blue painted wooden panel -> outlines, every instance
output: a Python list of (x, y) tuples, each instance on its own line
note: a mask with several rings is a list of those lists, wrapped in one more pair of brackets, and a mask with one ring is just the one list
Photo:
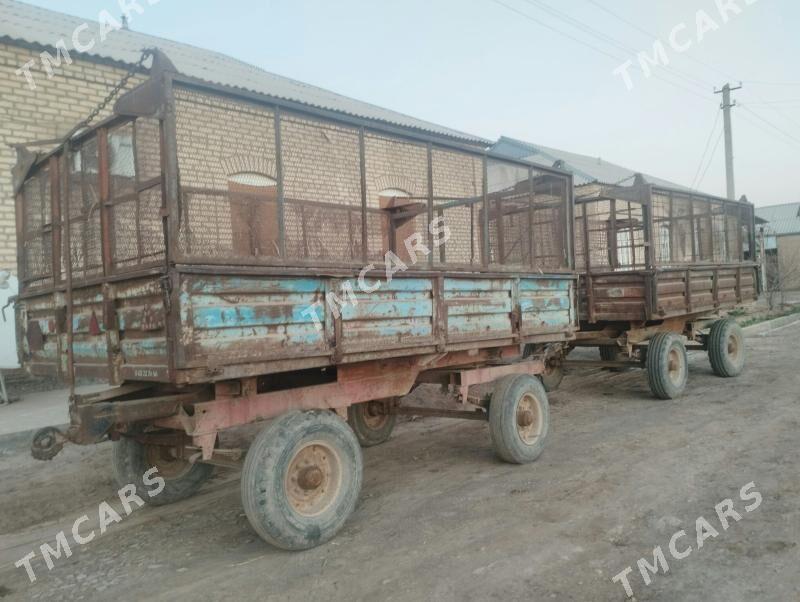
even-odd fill
[[(413, 354), (417, 348), (429, 350), (438, 343), (483, 345), (512, 340), (514, 310), (521, 310), (522, 336), (569, 331), (576, 313), (571, 305), (574, 283), (569, 277), (442, 277), (442, 303), (437, 303), (437, 277), (395, 278), (390, 282), (370, 280), (363, 283), (371, 292), (361, 290), (356, 279), (349, 281), (333, 278), (182, 275), (178, 293), (177, 357), (180, 368), (312, 357), (334, 357), (333, 341), (340, 331), (339, 350), (342, 354)], [(170, 351), (167, 346), (164, 294), (157, 276), (111, 284), (117, 328), (108, 331), (103, 321), (104, 300), (99, 286), (75, 289), (73, 322), (76, 375), (113, 376), (109, 369), (109, 347), (120, 350), (114, 360), (121, 367), (123, 378), (165, 378)], [(56, 308), (64, 305), (62, 292), (24, 301), (28, 320), (36, 320), (44, 336), (44, 348), (34, 353), (29, 363), (37, 365), (43, 373), (66, 369), (66, 335), (58, 336), (55, 322)], [(445, 332), (437, 332), (437, 311), (443, 311)], [(325, 304), (334, 297), (347, 302), (335, 310)], [(340, 309), (341, 329), (334, 328), (333, 314)]]
[(182, 280), (180, 293), (181, 339), (185, 361), (190, 364), (201, 363), (210, 359), (212, 364), (308, 355), (319, 355), (328, 351), (324, 328), (325, 310), (323, 305), (325, 284), (321, 278), (271, 278), (240, 276), (201, 276), (185, 275)]
[(55, 307), (56, 303), (54, 294), (47, 294), (17, 302), (17, 311), (23, 312), (24, 318), (22, 322), (23, 335), (26, 333), (31, 324), (35, 322), (43, 334), (43, 348), (34, 351), (29, 348), (27, 337), (23, 336), (18, 344), (28, 359), (24, 363), (38, 374), (58, 374), (60, 342), (57, 333), (55, 318)]
[(513, 336), (511, 314), (514, 304), (513, 294), (514, 290), (514, 278), (495, 279), (485, 278), (445, 278), (444, 283), (444, 298), (447, 314), (447, 337), (449, 342), (461, 342), (473, 340), (504, 339)]
[[(436, 278), (394, 278), (391, 282), (368, 280), (361, 287), (356, 279), (289, 277), (210, 276), (184, 275), (179, 291), (181, 323), (179, 337), (186, 366), (333, 355), (335, 337), (339, 353), (412, 353), (415, 347), (429, 347), (437, 342), (457, 343), (512, 339), (513, 333), (512, 314), (518, 306), (523, 316), (523, 335), (560, 332), (570, 329), (574, 315), (571, 306), (572, 284), (569, 278), (538, 277), (524, 278), (443, 278), (441, 310), (445, 312), (446, 333), (436, 332), (438, 306), (436, 297)], [(340, 316), (341, 328), (334, 328), (334, 314)]]
[(390, 281), (366, 280), (362, 289), (356, 281), (352, 298), (353, 302), (342, 307), (342, 330), (344, 349), (346, 353), (377, 350), (381, 351), (433, 343), (433, 287), (430, 279), (416, 278), (394, 278)]
[[(110, 379), (108, 350), (106, 330), (103, 320), (103, 297), (101, 288), (96, 286), (74, 290), (73, 296), (73, 315), (72, 319), (73, 337), (73, 360), (76, 376), (94, 376), (106, 374)], [(66, 352), (63, 356), (65, 372), (66, 370)], [(92, 332), (94, 323), (98, 330), (94, 335)], [(62, 336), (63, 342), (66, 350), (66, 336)]]
[(532, 335), (564, 331), (574, 324), (575, 312), (572, 306), (573, 300), (574, 281), (570, 279), (556, 279), (544, 277), (540, 278), (524, 278), (519, 281), (519, 302), (521, 313), (521, 328), (523, 335)]
[(115, 288), (115, 302), (119, 332), (111, 332), (111, 340), (118, 343), (122, 359), (122, 368), (129, 373), (132, 371), (138, 375), (153, 373), (142, 368), (165, 369), (168, 365), (168, 353), (166, 331), (166, 320), (164, 304), (164, 294), (157, 278), (150, 278), (123, 283)]

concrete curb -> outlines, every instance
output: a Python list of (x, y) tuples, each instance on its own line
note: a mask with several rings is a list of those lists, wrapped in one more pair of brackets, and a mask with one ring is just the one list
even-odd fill
[(774, 329), (789, 325), (795, 322), (800, 322), (800, 312), (776, 318), (748, 326), (743, 329), (748, 335), (758, 335)]
[[(8, 455), (30, 450), (31, 445), (34, 434), (40, 429), (34, 429), (0, 435), (0, 455)], [(60, 430), (64, 431), (68, 428), (68, 424), (55, 426)]]

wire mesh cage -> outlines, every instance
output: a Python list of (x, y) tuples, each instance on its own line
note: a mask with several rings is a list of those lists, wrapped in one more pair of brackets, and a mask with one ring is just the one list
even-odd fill
[[(206, 265), (357, 266), (384, 261), (390, 252), (396, 261), (429, 269), (483, 271), (571, 271), (571, 180), (567, 174), (517, 161), (496, 158), (476, 148), (430, 140), (410, 132), (393, 132), (310, 113), (305, 113), (176, 83), (173, 92), (175, 111), (174, 129), (168, 131), (158, 118), (114, 118), (73, 140), (64, 152), (53, 154), (55, 163), (39, 162), (22, 188), (21, 265), (27, 286), (48, 286), (69, 277), (78, 282), (165, 265), (169, 228), (174, 228), (175, 239), (170, 244), (171, 261)], [(166, 190), (176, 190), (174, 201), (166, 201)]]
[[(747, 203), (730, 201), (702, 195), (657, 188), (649, 190), (646, 200), (638, 201), (617, 199), (609, 189), (593, 186), (579, 200), (575, 212), (576, 264), (581, 271), (625, 271), (647, 269), (651, 267), (665, 268), (707, 264), (733, 264), (754, 259), (750, 250), (754, 245), (753, 207)], [(652, 256), (648, 257), (648, 248), (652, 248)]]
[(612, 199), (606, 199), (592, 202), (581, 203), (576, 210), (576, 263), (581, 270), (607, 271), (644, 269), (647, 265), (646, 224), (643, 206), (637, 203)]
[[(383, 261), (390, 251), (398, 261), (436, 268), (569, 270), (569, 178), (561, 174), (536, 170), (527, 165), (485, 157), (483, 152), (456, 149), (360, 127), (178, 86), (176, 90), (177, 140), (181, 190), (180, 248), (186, 261), (237, 262), (279, 264), (363, 265), (367, 262)], [(435, 236), (436, 227), (449, 233), (444, 241)]]
[(22, 190), (22, 206), (21, 263), (24, 286), (30, 288), (45, 286), (53, 284), (53, 255), (51, 231), (52, 221), (52, 186), (50, 170), (47, 166), (26, 181)]
[[(74, 282), (84, 282), (127, 270), (156, 265), (163, 262), (165, 251), (162, 210), (163, 204), (160, 122), (156, 119), (141, 118), (96, 131), (67, 146), (66, 151), (54, 155), (32, 171), (22, 188), (22, 231), (20, 268), (25, 289), (54, 285), (69, 276)], [(108, 212), (108, 224), (104, 226), (104, 211)]]

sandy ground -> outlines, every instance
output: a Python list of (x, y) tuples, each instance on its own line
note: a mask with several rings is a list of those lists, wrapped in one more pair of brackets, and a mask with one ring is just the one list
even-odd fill
[[(800, 427), (800, 323), (759, 335), (748, 335), (750, 355), (746, 374), (726, 381), (713, 376), (704, 354), (693, 354), (688, 395), (673, 403), (651, 399), (643, 372), (569, 374), (561, 390), (551, 395), (552, 430), (548, 448), (538, 462), (527, 466), (504, 465), (493, 457), (486, 424), (436, 419), (402, 423), (389, 443), (365, 451), (365, 482), (359, 506), (339, 536), (324, 546), (302, 553), (283, 553), (264, 544), (251, 530), (240, 506), (237, 473), (221, 470), (197, 497), (170, 507), (140, 509), (48, 571), (40, 558), (34, 562), (38, 579), (32, 586), (13, 562), (46, 541), (54, 544), (55, 533), (86, 512), (96, 520), (98, 502), (114, 498), (107, 444), (89, 448), (69, 447), (51, 463), (39, 463), (23, 455), (0, 457), (0, 597), (10, 600), (104, 599), (387, 600), (626, 600), (624, 590), (610, 578), (628, 566), (636, 600), (684, 601), (800, 600), (800, 463), (797, 456)], [(641, 556), (652, 561), (653, 547), (661, 545), (671, 568), (645, 586), (635, 564)], [(713, 506), (730, 497), (742, 519), (723, 531)], [(671, 536), (681, 528), (689, 534), (677, 546), (695, 548), (687, 558), (674, 561), (666, 550)], [(760, 506), (747, 513), (739, 489), (751, 481), (764, 498)], [(695, 525), (701, 515), (720, 532), (696, 550)]]

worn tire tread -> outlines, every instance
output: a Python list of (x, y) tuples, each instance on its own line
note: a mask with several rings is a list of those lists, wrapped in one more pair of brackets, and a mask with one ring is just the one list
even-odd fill
[[(294, 411), (278, 417), (257, 435), (246, 455), (241, 478), (241, 495), (244, 511), (252, 527), (261, 538), (276, 547), (287, 550), (302, 550), (311, 548), (326, 542), (335, 536), (355, 508), (362, 487), (363, 461), (358, 440), (346, 422), (332, 412), (319, 410), (307, 412)], [(305, 438), (314, 433), (326, 433), (344, 444), (345, 449), (338, 451), (350, 453), (352, 462), (351, 471), (343, 485), (345, 489), (339, 505), (324, 512), (326, 523), (320, 526), (320, 520), (309, 520), (306, 525), (297, 525), (305, 519), (292, 515), (286, 501), (279, 495), (270, 497), (273, 487), (279, 487), (292, 450)]]
[(680, 339), (672, 333), (663, 332), (657, 334), (649, 341), (646, 359), (646, 369), (651, 390), (657, 398), (665, 400), (674, 399), (680, 396), (685, 389), (687, 379), (684, 378), (682, 385), (677, 387), (669, 380), (669, 376), (664, 367), (667, 362), (667, 355), (675, 343), (679, 343), (687, 373), (688, 373), (688, 358), (685, 347)]
[[(138, 493), (147, 489), (143, 481), (143, 474), (152, 467), (147, 465), (144, 449), (144, 445), (129, 437), (123, 437), (112, 444), (112, 466), (116, 483), (121, 488), (129, 484), (135, 485)], [(168, 479), (159, 474), (165, 481), (164, 489), (157, 495), (153, 497), (139, 495), (148, 505), (159, 506), (171, 504), (193, 496), (203, 484), (213, 475), (214, 466), (202, 463), (195, 463), (187, 473), (176, 479)]]
[(730, 319), (722, 319), (713, 323), (711, 327), (707, 345), (709, 359), (713, 372), (718, 376), (726, 378), (730, 378), (738, 376), (744, 370), (745, 357), (744, 355), (740, 366), (736, 366), (729, 360), (727, 352), (727, 340), (730, 334), (731, 330), (738, 334), (742, 347), (741, 352), (745, 354), (744, 343), (744, 335), (742, 330), (738, 323)]
[[(489, 410), (489, 424), (491, 438), (495, 452), (499, 458), (509, 463), (522, 464), (535, 461), (543, 451), (549, 432), (549, 404), (544, 386), (538, 378), (534, 378), (527, 375), (509, 375), (499, 380), (492, 395)], [(516, 429), (516, 399), (515, 390), (527, 388), (533, 388), (542, 405), (544, 426), (543, 431), (538, 441), (532, 446), (526, 446), (522, 444)], [(508, 409), (513, 402), (514, 408)]]
[(353, 431), (361, 446), (365, 448), (379, 445), (389, 440), (397, 422), (397, 414), (390, 414), (386, 423), (381, 429), (371, 429), (364, 423), (361, 412), (360, 406), (365, 406), (367, 402), (360, 404), (353, 404), (347, 408), (347, 421)]

